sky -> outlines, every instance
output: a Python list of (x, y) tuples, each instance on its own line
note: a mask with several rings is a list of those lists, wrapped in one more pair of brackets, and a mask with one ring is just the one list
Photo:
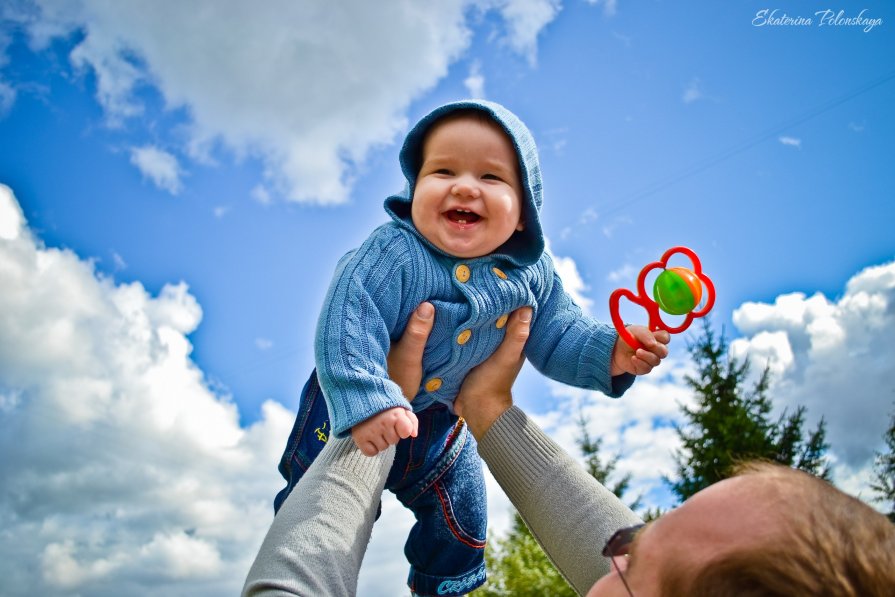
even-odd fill
[[(427, 3), (393, 1), (145, 2), (7, 0), (0, 3), (0, 581), (3, 595), (216, 595), (237, 593), (272, 517), (272, 498), (282, 485), (276, 467), (312, 360), (313, 331), (336, 261), (386, 219), (381, 200), (403, 186), (396, 155), (407, 128), (436, 105), (466, 96), (504, 103), (527, 123), (538, 142), (544, 177), (543, 228), (566, 287), (589, 314), (607, 320), (609, 293), (634, 286), (638, 270), (677, 244), (696, 250), (718, 293), (709, 324), (729, 340), (731, 354), (771, 371), (776, 412), (805, 405), (809, 428), (825, 419), (836, 485), (869, 501), (872, 460), (895, 405), (895, 235), (895, 111), (895, 8), (888, 2), (716, 1), (455, 0)], [(672, 473), (682, 406), (694, 401), (684, 379), (693, 372), (685, 334), (673, 337), (669, 359), (619, 400), (553, 383), (527, 367), (516, 384), (515, 401), (576, 456), (576, 419), (583, 412), (607, 454), (620, 454), (619, 472), (633, 474), (631, 498), (642, 495), (646, 506), (674, 505), (662, 475)], [(406, 569), (401, 548), (411, 517), (388, 493), (359, 582), (361, 596), (402, 595)], [(489, 522), (498, 535), (508, 528), (511, 506), (489, 479)], [(625, 304), (626, 320), (646, 317)]]

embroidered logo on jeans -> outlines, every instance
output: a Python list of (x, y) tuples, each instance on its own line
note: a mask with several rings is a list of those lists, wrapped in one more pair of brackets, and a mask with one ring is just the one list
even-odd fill
[(483, 567), (477, 571), (458, 580), (446, 580), (440, 583), (437, 589), (438, 595), (444, 595), (454, 593), (464, 593), (475, 587), (486, 579), (486, 569)]
[(326, 430), (327, 426), (327, 422), (324, 422), (322, 426), (314, 430), (316, 434), (318, 440), (323, 443), (327, 443), (328, 436), (325, 430)]

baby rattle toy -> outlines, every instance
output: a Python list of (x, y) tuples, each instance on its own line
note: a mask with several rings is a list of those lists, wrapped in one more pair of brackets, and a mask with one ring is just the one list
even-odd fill
[[(651, 331), (665, 330), (672, 334), (680, 333), (687, 329), (695, 318), (704, 317), (714, 305), (715, 295), (713, 283), (702, 271), (700, 260), (694, 252), (688, 248), (680, 246), (671, 248), (664, 253), (660, 261), (650, 263), (641, 270), (637, 282), (638, 296), (627, 289), (617, 289), (610, 296), (610, 312), (613, 323), (621, 338), (635, 350), (642, 346), (627, 329), (619, 314), (619, 300), (624, 297), (641, 306), (647, 311), (649, 319), (648, 326)], [(693, 268), (689, 269), (685, 267), (668, 267), (668, 261), (674, 254), (683, 254), (690, 258)], [(661, 318), (659, 309), (671, 315), (686, 315), (684, 321), (676, 327), (669, 327)], [(648, 295), (645, 288), (646, 276), (654, 269), (662, 269), (653, 286), (653, 300)], [(698, 309), (703, 297), (703, 286), (706, 292), (705, 304)]]

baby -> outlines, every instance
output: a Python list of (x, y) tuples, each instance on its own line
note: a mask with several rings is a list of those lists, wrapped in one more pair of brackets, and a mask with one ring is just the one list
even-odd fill
[[(462, 419), (453, 414), (452, 404), (467, 373), (491, 354), (500, 343), (509, 314), (521, 306), (532, 306), (533, 314), (526, 358), (540, 371), (555, 380), (618, 397), (633, 383), (633, 374), (646, 371), (663, 356), (646, 327), (632, 331), (650, 348), (635, 351), (619, 340), (613, 327), (586, 317), (565, 292), (545, 248), (539, 217), (542, 200), (541, 174), (534, 140), (525, 125), (503, 106), (486, 101), (462, 101), (438, 107), (413, 127), (401, 148), (400, 163), (408, 184), (403, 192), (385, 199), (385, 208), (392, 219), (339, 262), (320, 317), (315, 344), (316, 370), (302, 392), (301, 407), (279, 468), (288, 483), (274, 501), (277, 509), (332, 433), (340, 437), (350, 434), (362, 452), (371, 456), (397, 443), (396, 454), (386, 485), (417, 518), (404, 549), (411, 566), (408, 584), (415, 595), (464, 595), (485, 581), (484, 556), (486, 516), (484, 482), (475, 444)], [(388, 378), (386, 358), (391, 342), (400, 337), (411, 314), (425, 301), (434, 306), (435, 322), (424, 353), (422, 384), (410, 397)]]

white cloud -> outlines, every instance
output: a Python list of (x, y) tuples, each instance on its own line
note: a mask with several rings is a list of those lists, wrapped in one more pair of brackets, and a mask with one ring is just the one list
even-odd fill
[(12, 241), (16, 239), (21, 235), (26, 223), (21, 208), (18, 203), (14, 198), (10, 188), (4, 185), (0, 184), (0, 240)]
[[(685, 423), (680, 408), (681, 404), (692, 405), (692, 393), (683, 382), (684, 376), (692, 372), (692, 368), (680, 344), (676, 351), (648, 376), (640, 378), (621, 399), (610, 399), (601, 394), (551, 382), (551, 393), (558, 399), (559, 409), (535, 418), (553, 438), (569, 452), (580, 459), (580, 450), (575, 442), (579, 434), (577, 413), (582, 412), (590, 421), (589, 430), (593, 437), (602, 438), (601, 456), (607, 458), (620, 453), (617, 475), (632, 474), (632, 484), (628, 498), (632, 499), (641, 494), (668, 494), (662, 475), (674, 475), (673, 453), (681, 445), (672, 425)], [(655, 505), (647, 498), (645, 506)], [(668, 502), (657, 505), (669, 507)]]
[(781, 136), (777, 139), (781, 144), (794, 147), (798, 149), (801, 149), (802, 140), (801, 139), (788, 136)]
[(537, 38), (541, 31), (554, 19), (561, 9), (561, 0), (501, 0), (499, 9), (506, 22), (508, 32), (507, 41), (511, 48), (527, 57), (530, 64), (535, 65), (537, 54)]
[(258, 349), (264, 351), (268, 350), (273, 347), (273, 342), (266, 338), (262, 338), (260, 337), (255, 339), (255, 344)]
[[(0, 77), (0, 118), (5, 117), (11, 109), (16, 100), (17, 93), (16, 89)], [(7, 50), (11, 42), (9, 35), (0, 29), (0, 68), (5, 67), (9, 61)]]
[(0, 118), (5, 117), (11, 109), (15, 101), (17, 93), (14, 88), (2, 80), (0, 80)]
[(144, 177), (148, 178), (157, 187), (174, 195), (178, 194), (182, 188), (181, 179), (181, 169), (176, 157), (169, 153), (156, 147), (155, 146), (132, 147), (130, 162), (140, 170)]
[(118, 253), (113, 251), (112, 254), (113, 266), (116, 271), (120, 271), (127, 268), (127, 264), (123, 257)]
[(45, 247), (28, 229), (10, 189), (0, 185), (0, 313), (0, 453), (0, 570), (6, 595), (52, 594), (57, 595), (219, 595), (236, 593), (272, 516), (271, 499), (280, 486), (275, 466), (294, 416), (277, 403), (265, 403), (260, 420), (246, 429), (239, 424), (239, 414), (228, 396), (215, 394), (190, 358), (191, 346), (187, 336), (199, 325), (203, 312), (184, 284), (168, 285), (153, 297), (138, 283), (118, 284), (97, 274), (91, 261), (83, 260), (70, 251)]
[(685, 104), (689, 104), (704, 98), (704, 93), (702, 89), (702, 84), (699, 78), (693, 78), (685, 89), (682, 96), (682, 100)]
[(609, 17), (614, 16), (617, 12), (617, 0), (587, 0), (588, 3), (592, 5), (602, 5), (603, 9), (604, 15)]
[(610, 223), (604, 225), (601, 230), (603, 234), (607, 239), (611, 239), (614, 235), (617, 229), (623, 226), (628, 226), (633, 224), (633, 220), (627, 216), (619, 216), (614, 218)]
[(865, 472), (870, 465), (874, 451), (883, 448), (882, 438), (895, 397), (895, 382), (892, 375), (895, 356), (891, 342), (895, 329), (895, 261), (883, 265), (866, 268), (848, 281), (843, 296), (832, 301), (818, 293), (810, 296), (800, 293), (781, 295), (772, 303), (745, 303), (733, 313), (733, 321), (744, 336), (731, 344), (731, 350), (735, 355), (752, 357), (755, 369), (760, 371), (767, 363), (774, 374), (771, 395), (775, 403), (791, 408), (803, 404), (814, 422), (822, 415), (827, 422), (828, 438), (843, 476), (849, 476), (848, 470)]
[(58, 38), (81, 32), (69, 58), (77, 69), (93, 72), (97, 96), (110, 123), (117, 126), (146, 111), (138, 90), (148, 85), (157, 89), (169, 110), (181, 110), (188, 122), (169, 144), (183, 140), (182, 150), (198, 160), (210, 161), (223, 148), (237, 158), (256, 157), (264, 164), (265, 186), (293, 201), (331, 203), (347, 200), (355, 170), (372, 146), (392, 142), (406, 127), (405, 111), (411, 102), (436, 85), (468, 48), (472, 35), (468, 21), (477, 12), (497, 10), (505, 25), (504, 42), (534, 63), (538, 35), (560, 10), (560, 0), (450, 0), (421, 6), (396, 0), (329, 3), (316, 0), (276, 0), (259, 5), (231, 0), (182, 3), (171, 0), (151, 2), (135, 11), (129, 4), (94, 0), (72, 3), (34, 0), (8, 10), (7, 17), (18, 20), (29, 34), (32, 48), (42, 49)]
[(586, 292), (589, 288), (584, 282), (573, 258), (569, 257), (561, 257), (553, 254), (550, 248), (550, 244), (548, 239), (546, 250), (551, 256), (554, 263), (555, 269), (561, 280), (564, 290), (572, 297), (575, 302), (588, 315), (593, 304), (593, 300), (586, 296)]
[(626, 262), (620, 269), (612, 271), (607, 275), (607, 280), (613, 283), (629, 283), (632, 288), (635, 286), (640, 269)]
[(485, 82), (484, 77), (481, 73), (481, 66), (478, 61), (474, 61), (471, 66), (468, 77), (464, 80), (464, 84), (471, 98), (485, 98), (484, 86)]
[(253, 187), (250, 193), (252, 199), (257, 202), (263, 205), (268, 205), (272, 202), (272, 198), (269, 192), (265, 186), (260, 184)]

